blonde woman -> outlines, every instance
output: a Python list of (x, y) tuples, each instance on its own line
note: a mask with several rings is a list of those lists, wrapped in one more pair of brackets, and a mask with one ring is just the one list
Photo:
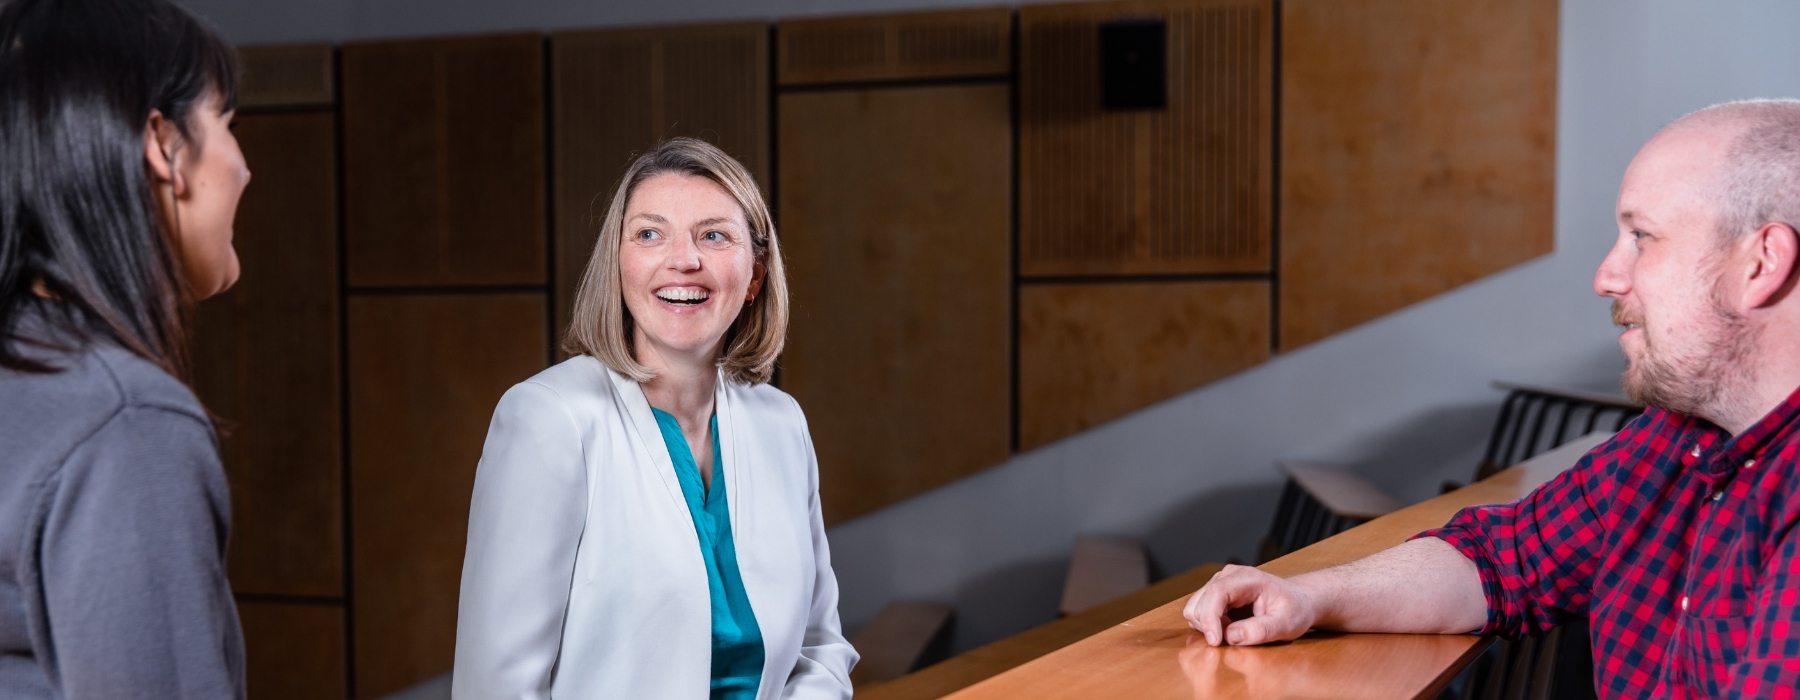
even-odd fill
[(836, 586), (821, 520), (815, 456), (802, 412), (794, 399), (767, 384), (784, 340), (789, 309), (780, 252), (771, 217), (753, 180), (739, 163), (704, 141), (674, 138), (635, 160), (614, 195), (577, 294), (564, 346), (576, 356), (510, 389), (495, 411), (476, 477), (460, 601), (453, 688), (455, 698), (713, 698), (718, 699), (847, 698), (856, 654), (840, 634)]

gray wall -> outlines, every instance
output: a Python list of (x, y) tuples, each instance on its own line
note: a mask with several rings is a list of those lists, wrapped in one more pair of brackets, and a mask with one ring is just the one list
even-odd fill
[[(1143, 536), (1166, 573), (1232, 557), (1248, 560), (1268, 523), (1280, 482), (1271, 464), (1279, 458), (1312, 458), (1343, 463), (1410, 502), (1428, 498), (1442, 479), (1467, 479), (1502, 395), (1488, 385), (1493, 378), (1608, 389), (1623, 366), (1603, 300), (1591, 292), (1591, 275), (1616, 235), (1611, 216), (1618, 180), (1636, 148), (1663, 123), (1712, 102), (1759, 96), (1800, 96), (1800, 3), (1778, 0), (1719, 3), (1700, 0), (1563, 0), (1559, 91), (1556, 253), (1275, 359), (1262, 366), (1009, 461), (990, 470), (831, 530), (846, 627), (855, 630), (892, 597), (954, 602), (960, 610), (956, 646), (966, 649), (1053, 618), (1070, 542), (1078, 532)], [(529, 0), (329, 0), (304, 4), (256, 0), (187, 0), (235, 41), (251, 43), (789, 16), (976, 4), (935, 0), (708, 0), (704, 2)]]

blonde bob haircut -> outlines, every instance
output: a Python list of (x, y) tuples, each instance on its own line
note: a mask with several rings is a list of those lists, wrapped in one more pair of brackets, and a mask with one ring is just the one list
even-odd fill
[(679, 173), (706, 178), (721, 186), (741, 207), (749, 227), (754, 259), (765, 268), (762, 290), (741, 312), (725, 334), (725, 351), (717, 363), (729, 380), (751, 385), (769, 382), (785, 340), (789, 314), (789, 301), (778, 240), (769, 210), (755, 181), (739, 162), (704, 140), (683, 137), (670, 139), (638, 157), (624, 174), (601, 221), (597, 241), (578, 286), (572, 307), (572, 319), (562, 344), (564, 351), (592, 356), (610, 368), (640, 383), (650, 381), (656, 374), (636, 360), (633, 348), (634, 322), (624, 303), (619, 255), (624, 235), (625, 213), (629, 198), (640, 184), (662, 173)]

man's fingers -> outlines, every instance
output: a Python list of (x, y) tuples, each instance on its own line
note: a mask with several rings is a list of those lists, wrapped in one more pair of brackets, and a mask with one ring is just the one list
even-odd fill
[(1231, 623), (1225, 630), (1226, 638), (1228, 643), (1234, 646), (1259, 644), (1265, 641), (1266, 634), (1264, 622), (1259, 618), (1250, 618)]
[(1218, 574), (1199, 591), (1191, 597), (1184, 611), (1184, 616), (1191, 627), (1205, 636), (1209, 644), (1216, 646), (1225, 644), (1225, 616), (1230, 608), (1255, 600), (1260, 589), (1262, 572), (1246, 567), (1229, 566)]

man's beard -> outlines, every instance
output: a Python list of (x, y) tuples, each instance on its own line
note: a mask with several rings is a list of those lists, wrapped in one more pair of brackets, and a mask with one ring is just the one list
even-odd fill
[(1632, 318), (1616, 298), (1612, 305), (1613, 323), (1622, 326), (1635, 323), (1640, 325), (1643, 346), (1640, 358), (1632, 360), (1622, 376), (1623, 390), (1634, 401), (1679, 413), (1713, 419), (1722, 398), (1746, 388), (1750, 381), (1747, 359), (1752, 352), (1757, 333), (1744, 317), (1733, 312), (1719, 296), (1719, 287), (1715, 285), (1710, 296), (1710, 313), (1695, 322), (1693, 328), (1676, 330), (1686, 331), (1699, 340), (1686, 356), (1677, 356), (1656, 346), (1642, 317)]

